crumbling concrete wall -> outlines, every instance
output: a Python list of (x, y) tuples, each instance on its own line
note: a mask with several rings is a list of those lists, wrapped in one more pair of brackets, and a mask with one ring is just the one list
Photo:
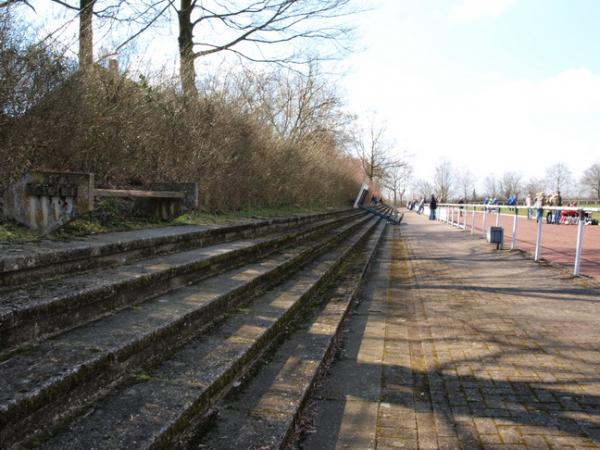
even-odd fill
[(33, 171), (26, 174), (22, 179), (8, 187), (3, 194), (3, 215), (42, 233), (47, 233), (70, 221), (78, 215), (92, 210), (94, 197), (94, 176), (90, 173)]

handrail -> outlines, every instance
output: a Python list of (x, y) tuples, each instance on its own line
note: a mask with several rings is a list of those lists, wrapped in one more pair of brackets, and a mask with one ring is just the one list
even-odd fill
[(549, 210), (568, 210), (573, 211), (596, 212), (600, 212), (600, 208), (594, 208), (575, 206), (552, 206), (544, 205), (540, 206), (534, 205), (529, 206), (525, 205), (492, 204), (458, 203), (438, 203), (437, 206), (468, 207), (495, 209), (501, 208), (516, 209), (525, 208)]

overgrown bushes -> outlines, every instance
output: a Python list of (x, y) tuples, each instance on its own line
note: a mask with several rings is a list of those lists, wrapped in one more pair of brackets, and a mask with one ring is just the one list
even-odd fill
[[(84, 73), (71, 70), (71, 65), (54, 51), (37, 46), (16, 45), (6, 16), (0, 36), (0, 61), (3, 77), (11, 67), (13, 83), (2, 91), (2, 118), (0, 122), (0, 183), (6, 184), (30, 168), (95, 172), (99, 186), (136, 186), (164, 180), (199, 181), (202, 206), (210, 211), (285, 205), (337, 205), (352, 199), (358, 184), (353, 162), (341, 149), (340, 138), (344, 133), (343, 126), (329, 119), (340, 113), (336, 102), (314, 104), (322, 108), (312, 114), (320, 120), (304, 121), (302, 133), (281, 133), (275, 125), (283, 111), (272, 112), (271, 117), (248, 108), (247, 85), (243, 91), (226, 83), (195, 98), (183, 98), (175, 88), (166, 83), (151, 87), (145, 82), (135, 82), (126, 77), (97, 66)], [(310, 93), (317, 100), (323, 93), (301, 91), (311, 87), (296, 82), (298, 99)], [(296, 75), (288, 73), (270, 79), (272, 83), (278, 83)], [(309, 107), (299, 111), (291, 108), (289, 114), (311, 114)], [(15, 64), (16, 59), (29, 59), (36, 51), (37, 56), (26, 64)], [(260, 89), (268, 88), (276, 93), (275, 85), (261, 85)], [(18, 98), (9, 94), (20, 88)], [(35, 61), (49, 61), (55, 64), (39, 64)], [(32, 70), (40, 72), (32, 77)]]

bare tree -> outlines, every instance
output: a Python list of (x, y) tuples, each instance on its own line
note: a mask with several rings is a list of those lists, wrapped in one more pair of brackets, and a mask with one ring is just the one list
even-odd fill
[(224, 87), (224, 91), (235, 97), (232, 101), (241, 103), (242, 110), (261, 120), (270, 123), (278, 136), (298, 143), (316, 133), (333, 132), (342, 141), (347, 137), (340, 134), (351, 125), (353, 117), (342, 110), (342, 102), (331, 82), (321, 75), (317, 61), (311, 61), (305, 76), (292, 70), (279, 68), (271, 71), (261, 71), (246, 69), (229, 77), (230, 81)]
[(572, 172), (565, 163), (559, 162), (550, 167), (547, 171), (547, 186), (549, 191), (556, 192), (560, 192), (564, 194), (572, 187), (573, 181)]
[(0, 1), (0, 8), (8, 8), (8, 7), (17, 5), (22, 4), (26, 5), (32, 9), (34, 9), (34, 8), (31, 3), (27, 0), (3, 0), (5, 1)]
[(457, 177), (457, 185), (460, 191), (460, 195), (462, 196), (465, 201), (468, 201), (470, 195), (474, 192), (475, 184), (475, 177), (473, 173), (467, 169), (462, 169)]
[(414, 182), (412, 189), (413, 193), (420, 198), (428, 199), (434, 192), (434, 188), (432, 184), (422, 179), (419, 179)]
[(537, 178), (532, 178), (525, 184), (524, 191), (526, 194), (530, 194), (535, 197), (535, 194), (539, 192), (543, 192), (545, 189), (545, 181), (541, 179)]
[(517, 197), (521, 194), (522, 190), (522, 177), (520, 173), (510, 171), (505, 173), (504, 173), (502, 177), (499, 182), (499, 190), (502, 197), (506, 199), (513, 195)]
[(395, 166), (388, 170), (387, 175), (384, 181), (384, 184), (387, 189), (392, 192), (394, 206), (398, 206), (398, 196), (400, 206), (403, 204), (404, 196), (407, 190), (411, 180), (413, 169), (409, 163)]
[[(195, 0), (180, 0), (177, 12), (179, 27), (178, 39), (180, 62), (180, 75), (183, 91), (187, 95), (197, 95), (195, 60), (219, 52), (229, 52), (251, 61), (290, 65), (306, 62), (309, 57), (297, 47), (291, 45), (295, 43), (301, 44), (308, 40), (331, 40), (339, 42), (350, 34), (350, 29), (346, 27), (328, 27), (330, 20), (350, 12), (348, 7), (352, 0), (233, 0), (226, 2), (199, 2)], [(267, 57), (264, 51), (265, 46), (278, 46), (284, 53)]]
[(448, 201), (452, 193), (455, 183), (455, 177), (453, 173), (452, 164), (447, 159), (438, 163), (435, 168), (433, 184), (437, 197), (440, 202), (444, 202)]
[(497, 197), (499, 192), (499, 184), (495, 176), (496, 175), (490, 174), (485, 178), (484, 183), (484, 187), (485, 193), (488, 197), (493, 198)]
[[(113, 54), (144, 32), (160, 18), (164, 15), (175, 0), (50, 0), (62, 6), (68, 10), (76, 12), (79, 19), (79, 66), (82, 71), (88, 68), (94, 63), (94, 17), (105, 23), (121, 25), (120, 31), (126, 27), (135, 29), (129, 30), (128, 36), (122, 38), (122, 42), (116, 46)], [(23, 0), (16, 0), (13, 2), (27, 3)]]
[(581, 180), (581, 184), (592, 193), (595, 195), (597, 201), (600, 202), (600, 162), (594, 164), (587, 169), (585, 171)]
[[(331, 59), (343, 54), (352, 34), (350, 27), (332, 23), (333, 20), (354, 12), (350, 7), (352, 0), (230, 0), (226, 2), (215, 1), (177, 0), (51, 0), (77, 13), (79, 19), (79, 53), (80, 67), (85, 68), (93, 63), (93, 21), (94, 17), (106, 22), (119, 24), (119, 35), (127, 27), (132, 28), (115, 48), (116, 52), (150, 28), (162, 18), (169, 20), (171, 11), (176, 12), (178, 27), (178, 41), (180, 64), (179, 72), (183, 91), (186, 95), (197, 96), (195, 61), (199, 58), (226, 51), (248, 61), (271, 63), (282, 66), (298, 68), (316, 57)], [(330, 42), (334, 45), (328, 55), (324, 45), (308, 47), (308, 41)], [(26, 0), (0, 0), (0, 7), (15, 4), (28, 4)]]
[(64, 81), (72, 72), (73, 66), (69, 61), (62, 57), (63, 49), (50, 46), (42, 46), (32, 42), (30, 27), (14, 19), (14, 14), (10, 10), (0, 11), (0, 81), (0, 126), (4, 124), (8, 119), (20, 116)]
[(364, 131), (360, 129), (356, 131), (355, 144), (357, 155), (362, 165), (365, 174), (370, 181), (379, 181), (385, 179), (387, 172), (394, 167), (401, 167), (407, 163), (391, 156), (391, 152), (393, 145), (388, 139), (386, 135), (387, 130), (385, 126), (377, 122), (376, 118), (372, 116), (369, 122), (368, 129)]

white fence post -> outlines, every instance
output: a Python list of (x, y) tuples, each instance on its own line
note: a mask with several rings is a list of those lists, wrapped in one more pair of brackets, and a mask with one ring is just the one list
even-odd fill
[(541, 253), (541, 245), (542, 231), (543, 219), (543, 215), (542, 213), (542, 217), (539, 218), (537, 230), (536, 245), (535, 249), (534, 260), (537, 261), (540, 259)]
[(578, 276), (580, 275), (581, 256), (583, 243), (583, 239), (585, 220), (585, 215), (583, 210), (579, 210), (579, 217), (577, 237), (576, 246), (576, 252), (573, 275)]
[(496, 212), (496, 227), (500, 226), (499, 225), (500, 217), (500, 209), (501, 209), (499, 206)]
[(484, 209), (483, 213), (482, 224), (482, 232), (484, 239), (486, 236), (486, 230), (485, 230), (487, 218), (487, 209)]
[(518, 209), (519, 208), (515, 207), (515, 213), (513, 221), (512, 234), (511, 246), (511, 250), (514, 250), (516, 246), (516, 239), (517, 227), (518, 213)]
[(475, 218), (476, 212), (476, 208), (477, 207), (473, 206), (472, 216), (471, 231), (472, 236), (474, 233)]

